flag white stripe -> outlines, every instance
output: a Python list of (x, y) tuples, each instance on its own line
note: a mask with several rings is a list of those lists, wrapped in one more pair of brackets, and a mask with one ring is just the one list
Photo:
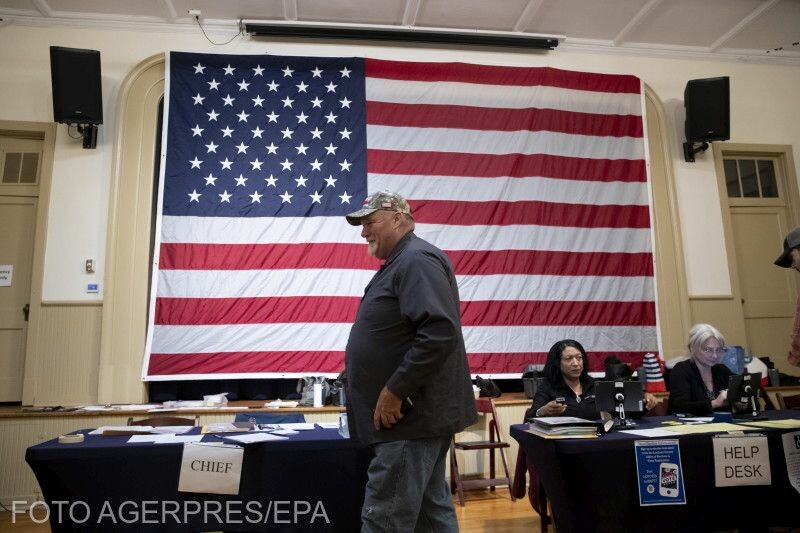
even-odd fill
[(618, 115), (641, 115), (641, 95), (626, 93), (603, 93), (547, 86), (533, 86), (529, 87), (451, 82), (409, 81), (366, 77), (366, 101), (375, 101), (408, 104), (446, 105), (493, 108), (523, 109), (527, 108), (550, 109), (587, 113)]
[[(650, 253), (650, 230), (646, 228), (583, 228), (528, 225), (490, 226), (479, 225), (455, 227), (444, 224), (416, 224), (415, 234), (445, 250), (543, 250), (552, 251)], [(285, 217), (266, 218), (184, 217), (164, 216), (162, 220), (162, 243), (255, 244), (341, 243), (365, 244), (358, 228), (348, 225), (344, 218), (316, 217), (299, 224), (297, 218)]]
[(427, 175), (414, 175), (369, 173), (369, 191), (373, 192), (385, 189), (405, 193), (406, 198), (413, 201), (418, 199), (484, 202), (489, 201), (496, 201), (501, 198), (517, 201), (540, 201), (558, 203), (597, 205), (647, 205), (647, 183), (618, 181), (606, 182), (578, 181), (538, 177), (517, 178), (513, 177), (499, 177), (495, 178), (438, 176), (434, 179)]
[[(236, 298), (325, 296), (361, 297), (365, 287), (375, 272), (370, 270), (303, 269), (299, 270), (163, 270), (159, 272), (158, 296), (174, 298)], [(457, 276), (461, 301), (516, 300), (601, 301), (654, 301), (652, 279), (647, 277), (583, 276), (523, 275), (500, 274), (496, 275), (469, 275)]]
[[(266, 351), (344, 351), (352, 324), (314, 324), (312, 328), (307, 324), (265, 324), (198, 326), (156, 326), (152, 349), (153, 353), (198, 353)], [(655, 327), (603, 326), (477, 326), (463, 328), (467, 353), (526, 352), (546, 352), (556, 339), (573, 338), (588, 346), (595, 352), (632, 351), (649, 351), (657, 348)]]
[(452, 152), (474, 154), (542, 154), (565, 157), (579, 157), (587, 159), (641, 159), (645, 156), (642, 138), (583, 135), (544, 131), (535, 132), (525, 131), (493, 131), (440, 128), (423, 128), (368, 125), (367, 130), (370, 149), (410, 151)]

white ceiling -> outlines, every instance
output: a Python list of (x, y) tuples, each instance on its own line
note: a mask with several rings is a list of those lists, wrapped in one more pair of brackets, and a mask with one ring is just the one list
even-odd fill
[(236, 33), (239, 19), (307, 23), (395, 26), (399, 29), (418, 28), (440, 28), (564, 36), (560, 48), (614, 52), (800, 64), (800, 0), (0, 0), (0, 24), (85, 26), (170, 31), (198, 31), (188, 10), (201, 10), (201, 24), (211, 31)]

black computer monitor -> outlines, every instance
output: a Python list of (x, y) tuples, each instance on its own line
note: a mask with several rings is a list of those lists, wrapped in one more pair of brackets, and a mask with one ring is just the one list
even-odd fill
[(744, 373), (740, 375), (735, 374), (730, 376), (727, 392), (727, 397), (734, 418), (743, 419), (751, 419), (760, 418), (761, 412), (759, 403), (761, 374), (759, 371), (752, 373)]
[(615, 427), (624, 427), (636, 425), (629, 420), (627, 416), (641, 414), (644, 410), (644, 393), (642, 381), (618, 381), (597, 381), (595, 385), (595, 400), (598, 411), (606, 411), (614, 415), (619, 420), (615, 421)]

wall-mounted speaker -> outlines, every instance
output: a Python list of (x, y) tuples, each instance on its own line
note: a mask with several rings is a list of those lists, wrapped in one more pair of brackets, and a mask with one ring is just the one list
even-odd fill
[[(730, 88), (729, 76), (712, 78), (689, 80), (684, 90), (685, 124), (685, 130), (684, 157), (687, 162), (694, 162), (694, 155), (708, 148), (708, 142), (729, 140), (730, 136)], [(695, 148), (694, 143), (702, 143), (701, 147)]]
[(79, 49), (55, 46), (50, 46), (51, 72), (54, 115), (55, 122), (71, 124), (102, 124), (103, 120), (101, 81), (100, 52), (95, 50)]
[(691, 142), (706, 142), (728, 140), (730, 136), (730, 110), (729, 77), (712, 78), (689, 80), (684, 91), (684, 104), (686, 112), (685, 127), (686, 141)]

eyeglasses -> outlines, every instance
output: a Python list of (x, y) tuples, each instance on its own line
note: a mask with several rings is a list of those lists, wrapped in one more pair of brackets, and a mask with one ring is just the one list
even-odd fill
[(706, 354), (720, 354), (724, 353), (725, 349), (723, 348), (719, 348), (703, 347), (702, 346), (701, 351)]

